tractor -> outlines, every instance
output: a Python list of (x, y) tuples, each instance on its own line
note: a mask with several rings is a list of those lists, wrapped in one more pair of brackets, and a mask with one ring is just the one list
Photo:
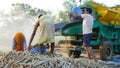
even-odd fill
[[(94, 16), (94, 18), (93, 33), (90, 45), (93, 49), (99, 51), (99, 53), (100, 59), (105, 60), (111, 60), (114, 53), (115, 54), (119, 54), (120, 52), (120, 7), (111, 7), (109, 8), (97, 3), (93, 2), (89, 1), (91, 2), (89, 2), (84, 5), (84, 7), (88, 7), (92, 8)], [(70, 50), (71, 54), (73, 54), (75, 58), (78, 58), (82, 51), (83, 50), (85, 50), (81, 47), (83, 42), (82, 27), (82, 20), (78, 22), (73, 22), (66, 25), (61, 29), (61, 34), (64, 36), (73, 36), (76, 38), (72, 40), (70, 40), (70, 44), (74, 45), (77, 47), (74, 49), (69, 49), (69, 52)], [(83, 7), (83, 6), (79, 6), (82, 7)]]

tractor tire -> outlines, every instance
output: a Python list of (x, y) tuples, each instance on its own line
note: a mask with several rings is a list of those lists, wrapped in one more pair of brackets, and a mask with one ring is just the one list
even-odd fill
[(67, 53), (70, 58), (72, 56), (74, 58), (79, 58), (81, 53), (81, 51), (78, 51), (74, 50), (76, 51), (71, 50), (70, 49), (68, 53)]
[(79, 58), (81, 53), (81, 51), (79, 51), (75, 50), (73, 54), (73, 58)]
[(107, 42), (103, 42), (100, 46), (99, 49), (100, 59), (105, 60), (111, 60), (113, 55), (113, 47), (111, 43), (106, 41)]

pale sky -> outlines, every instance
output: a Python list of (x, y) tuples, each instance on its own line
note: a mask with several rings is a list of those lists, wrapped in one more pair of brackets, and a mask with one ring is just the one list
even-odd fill
[(116, 5), (120, 5), (120, 0), (92, 0), (98, 3), (101, 3), (105, 5), (110, 7)]
[(14, 3), (25, 3), (29, 4), (33, 7), (36, 7), (42, 9), (46, 9), (44, 10), (48, 9), (54, 11), (52, 12), (56, 12), (60, 10), (63, 10), (63, 6), (62, 5), (64, 0), (2, 0), (2, 2), (0, 2), (0, 10), (5, 10), (9, 11), (11, 7), (11, 4)]
[[(55, 13), (60, 10), (64, 10), (64, 7), (62, 5), (65, 0), (2, 0), (0, 3), (0, 10), (4, 10), (9, 11), (12, 3), (26, 3), (32, 5), (32, 7), (36, 7), (42, 9), (48, 9), (53, 11), (53, 13)], [(120, 0), (93, 0), (96, 2), (104, 4), (107, 6), (113, 6), (117, 4), (119, 4), (120, 6)], [(75, 0), (78, 1), (80, 0)], [(81, 0), (83, 1), (85, 0)]]

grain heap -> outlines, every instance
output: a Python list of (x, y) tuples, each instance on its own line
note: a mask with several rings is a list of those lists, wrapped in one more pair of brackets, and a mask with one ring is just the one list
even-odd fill
[(10, 52), (2, 57), (0, 60), (0, 68), (109, 68), (101, 62), (97, 62), (97, 63), (92, 60), (85, 59), (81, 58), (76, 59), (74, 58), (66, 58), (59, 54), (54, 54), (54, 57), (53, 57), (48, 53), (47, 53), (43, 55), (37, 54), (38, 53), (28, 52), (17, 52), (13, 51), (15, 52)]

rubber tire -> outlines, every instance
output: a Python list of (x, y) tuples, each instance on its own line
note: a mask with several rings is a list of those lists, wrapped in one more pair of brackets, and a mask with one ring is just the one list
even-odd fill
[(73, 58), (79, 58), (81, 53), (81, 51), (77, 51), (75, 50), (73, 54)]
[(71, 50), (70, 49), (68, 53), (67, 53), (69, 57), (73, 56), (73, 58), (79, 58), (81, 53), (81, 51), (78, 51), (74, 50), (76, 51)]
[(113, 55), (113, 47), (111, 43), (106, 41), (107, 42), (104, 42), (100, 45), (99, 50), (100, 59), (103, 60), (111, 60)]

